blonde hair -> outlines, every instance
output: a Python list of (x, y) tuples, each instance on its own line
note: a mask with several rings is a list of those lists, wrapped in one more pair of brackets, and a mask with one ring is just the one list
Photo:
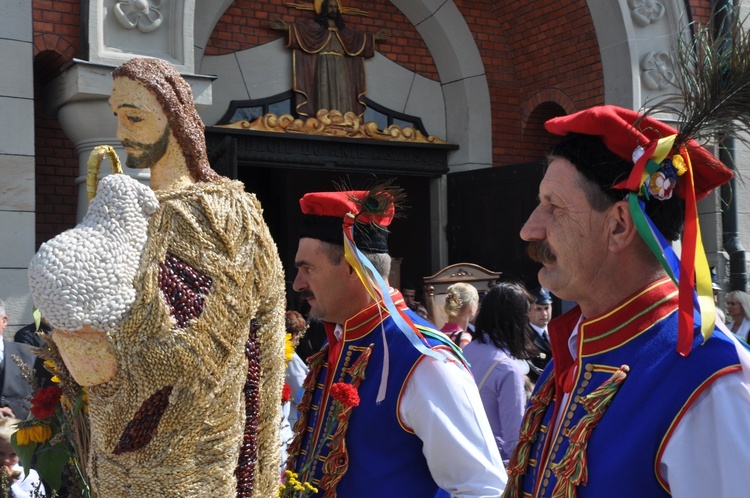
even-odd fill
[(741, 307), (744, 315), (746, 319), (750, 320), (750, 294), (744, 292), (739, 290), (735, 290), (730, 292), (726, 294), (725, 299), (726, 300), (732, 299), (736, 300)]
[(2, 417), (0, 420), (0, 439), (10, 443), (12, 434), (16, 432), (17, 428), (17, 424), (21, 421), (20, 420), (12, 417)]
[(448, 317), (458, 317), (462, 311), (474, 304), (478, 303), (479, 298), (477, 289), (472, 285), (467, 283), (459, 282), (448, 287), (444, 306), (444, 311)]

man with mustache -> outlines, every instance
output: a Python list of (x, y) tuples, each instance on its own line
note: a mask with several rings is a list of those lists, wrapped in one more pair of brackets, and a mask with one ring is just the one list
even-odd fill
[[(540, 284), (562, 299), (577, 302), (578, 306), (548, 323), (553, 360), (540, 377), (526, 413), (521, 437), (508, 467), (509, 481), (505, 496), (650, 497), (742, 496), (747, 493), (746, 469), (750, 467), (750, 362), (747, 350), (712, 319), (709, 274), (702, 273), (706, 261), (686, 261), (678, 272), (666, 241), (678, 239), (687, 216), (682, 255), (703, 251), (690, 215), (697, 199), (731, 178), (731, 172), (695, 141), (676, 138), (674, 129), (653, 118), (613, 106), (603, 106), (548, 120), (546, 130), (563, 137), (550, 153), (547, 171), (539, 187), (539, 203), (521, 230), (521, 237), (529, 243), (529, 255), (543, 265), (538, 275)], [(700, 309), (694, 309), (691, 269), (695, 268)], [(666, 254), (662, 265), (653, 247)], [(669, 276), (680, 274), (679, 288)]]
[[(433, 498), (437, 496), (470, 497), (499, 497), (507, 479), (476, 385), (462, 357), (451, 341), (409, 309), (398, 291), (387, 286), (391, 259), (387, 252), (388, 227), (396, 212), (397, 189), (376, 187), (369, 191), (352, 191), (308, 193), (300, 200), (303, 216), (299, 244), (295, 260), (298, 271), (293, 286), (310, 305), (310, 314), (324, 321), (328, 341), (321, 351), (307, 360), (311, 369), (305, 384), (306, 391), (298, 408), (301, 413), (289, 451), (288, 468), (319, 490), (313, 496)], [(359, 405), (340, 412), (335, 394), (343, 385), (358, 391)]]

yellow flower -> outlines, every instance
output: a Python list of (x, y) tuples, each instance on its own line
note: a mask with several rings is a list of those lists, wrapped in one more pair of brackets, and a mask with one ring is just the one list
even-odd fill
[(56, 375), (55, 375), (50, 378), (51, 382), (55, 383), (59, 383), (61, 382), (60, 378)]
[(672, 159), (672, 164), (675, 169), (678, 176), (683, 175), (687, 170), (686, 165), (684, 159), (681, 155), (675, 154)]
[(16, 441), (18, 445), (27, 445), (30, 441), (29, 432), (28, 428), (19, 428), (16, 433)]
[(29, 444), (29, 442), (43, 443), (51, 438), (52, 432), (50, 427), (45, 425), (33, 425), (31, 426), (19, 428), (16, 434), (16, 440), (19, 445), (24, 445)]
[(285, 337), (285, 359), (287, 362), (293, 360), (294, 350), (294, 346), (292, 342), (292, 334), (287, 333)]
[(48, 367), (54, 371), (56, 371), (56, 366), (53, 362), (49, 360), (45, 360), (44, 363), (44, 365)]
[(50, 427), (46, 425), (40, 425), (36, 426), (32, 426), (31, 440), (35, 442), (42, 443), (50, 439), (52, 435), (52, 432)]

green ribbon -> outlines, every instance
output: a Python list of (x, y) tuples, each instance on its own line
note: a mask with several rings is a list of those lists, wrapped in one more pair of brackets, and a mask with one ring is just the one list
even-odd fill
[(656, 256), (660, 263), (674, 283), (678, 286), (678, 282), (671, 267), (664, 256), (663, 250), (643, 212), (636, 193), (630, 192), (628, 196), (629, 209), (637, 230), (641, 237), (649, 248)]

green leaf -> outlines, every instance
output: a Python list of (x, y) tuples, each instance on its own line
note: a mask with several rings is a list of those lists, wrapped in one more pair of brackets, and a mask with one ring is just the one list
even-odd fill
[(53, 446), (45, 446), (37, 452), (36, 470), (43, 479), (47, 481), (54, 490), (59, 490), (61, 486), (61, 482), (62, 472), (69, 460), (69, 454), (63, 441)]
[(36, 331), (38, 332), (40, 328), (42, 315), (41, 314), (40, 310), (35, 306), (33, 308), (33, 313), (32, 311)]
[(28, 475), (32, 465), (31, 465), (34, 453), (38, 443), (32, 442), (26, 445), (19, 445), (17, 442), (16, 433), (11, 434), (11, 443), (18, 457), (20, 462), (24, 469), (26, 475)]

